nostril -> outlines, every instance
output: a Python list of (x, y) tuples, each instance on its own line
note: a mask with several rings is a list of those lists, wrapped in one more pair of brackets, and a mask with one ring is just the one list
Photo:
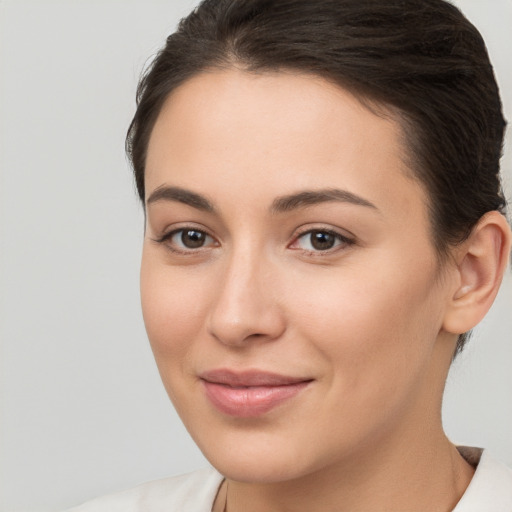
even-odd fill
[(254, 342), (263, 343), (273, 341), (280, 337), (284, 330), (284, 322), (279, 313), (275, 311), (270, 315), (262, 314), (251, 317), (248, 316), (242, 321), (231, 322), (227, 319), (220, 316), (212, 317), (208, 329), (213, 338), (226, 345), (244, 347)]

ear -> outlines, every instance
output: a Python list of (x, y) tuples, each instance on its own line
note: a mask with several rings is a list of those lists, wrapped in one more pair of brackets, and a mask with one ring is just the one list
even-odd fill
[(483, 318), (490, 308), (498, 292), (507, 264), (511, 248), (511, 242), (512, 236), (510, 228), (504, 216), (495, 210), (485, 214), (473, 229), (469, 238), (455, 250), (456, 262), (456, 277), (444, 318), (443, 327), (445, 331), (456, 334), (461, 334), (474, 328)]

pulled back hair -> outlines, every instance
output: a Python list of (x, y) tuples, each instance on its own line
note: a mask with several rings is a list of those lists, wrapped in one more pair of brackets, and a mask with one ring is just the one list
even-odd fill
[[(144, 203), (144, 177), (147, 148), (151, 132), (164, 102), (172, 91), (192, 77), (208, 69), (238, 67), (253, 72), (291, 70), (323, 77), (349, 90), (365, 103), (380, 105), (397, 115), (404, 131), (407, 160), (413, 176), (422, 183), (428, 193), (432, 238), (439, 257), (445, 257), (450, 247), (465, 240), (477, 222), (486, 212), (496, 210), (505, 214), (506, 203), (500, 181), (499, 166), (506, 123), (503, 117), (498, 88), (484, 42), (478, 31), (455, 6), (443, 0), (203, 0), (192, 13), (181, 21), (176, 32), (171, 34), (141, 79), (137, 92), (137, 110), (127, 133), (126, 148), (133, 167), (138, 194)], [(467, 332), (459, 337), (456, 354), (462, 349), (467, 337)]]

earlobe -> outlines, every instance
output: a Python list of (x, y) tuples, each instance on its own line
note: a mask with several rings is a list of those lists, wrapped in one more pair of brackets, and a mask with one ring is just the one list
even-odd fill
[(470, 236), (460, 247), (460, 251), (457, 255), (457, 280), (445, 316), (443, 326), (445, 331), (456, 334), (460, 334), (468, 331), (475, 327), (482, 319), (490, 308), (498, 292), (507, 264), (511, 246), (511, 230), (504, 216), (495, 210), (484, 215), (473, 229)]

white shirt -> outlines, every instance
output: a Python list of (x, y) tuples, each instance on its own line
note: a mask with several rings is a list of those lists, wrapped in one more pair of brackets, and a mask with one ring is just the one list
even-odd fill
[[(129, 490), (100, 498), (69, 510), (68, 512), (210, 512), (223, 476), (211, 467), (187, 474), (146, 483)], [(494, 458), (485, 451), (479, 449), (460, 447), (459, 451), (471, 464), (478, 464), (474, 475), (468, 487), (453, 512), (512, 512), (512, 470)]]

